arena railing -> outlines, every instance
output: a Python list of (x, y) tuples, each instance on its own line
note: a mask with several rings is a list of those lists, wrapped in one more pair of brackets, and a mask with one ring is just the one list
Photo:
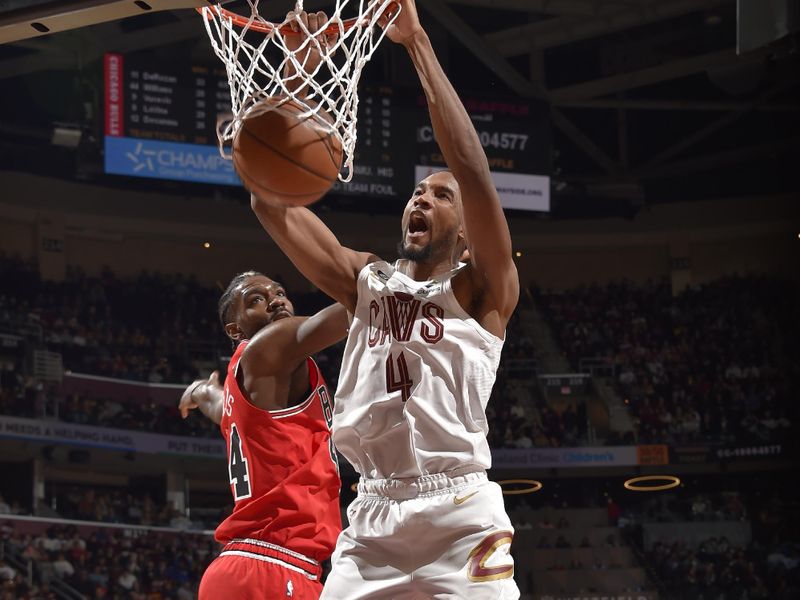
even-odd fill
[[(35, 578), (38, 577), (40, 581), (44, 580), (43, 574), (34, 560), (23, 557), (15, 551), (12, 545), (3, 540), (0, 540), (0, 557), (19, 572), (24, 573), (28, 586), (33, 588)], [(60, 600), (88, 600), (85, 596), (76, 590), (58, 577), (46, 579), (50, 589)]]
[(616, 372), (616, 366), (610, 363), (608, 358), (604, 357), (583, 357), (579, 359), (579, 371), (582, 373), (586, 373), (591, 375), (594, 377), (613, 377)]

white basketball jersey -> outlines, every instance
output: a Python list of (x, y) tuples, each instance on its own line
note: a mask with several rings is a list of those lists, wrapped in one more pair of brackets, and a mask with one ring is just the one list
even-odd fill
[(491, 466), (491, 456), (486, 437), (488, 430), (485, 413), (499, 363), (503, 341), (481, 327), (459, 304), (452, 291), (451, 280), (464, 265), (430, 281), (417, 282), (400, 272), (391, 264), (382, 261), (368, 264), (358, 276), (358, 299), (344, 353), (335, 403), (333, 437), (338, 451), (366, 478), (396, 478), (417, 477), (470, 465), (486, 469)]

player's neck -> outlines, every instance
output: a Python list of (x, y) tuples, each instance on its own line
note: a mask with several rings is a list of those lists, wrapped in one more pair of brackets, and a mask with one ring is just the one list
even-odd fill
[(428, 261), (415, 261), (408, 259), (402, 259), (398, 266), (399, 270), (405, 275), (416, 281), (427, 281), (447, 273), (456, 268), (457, 264), (450, 260)]

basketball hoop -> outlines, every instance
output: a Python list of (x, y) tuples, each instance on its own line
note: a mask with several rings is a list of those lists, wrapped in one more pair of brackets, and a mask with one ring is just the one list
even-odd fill
[[(280, 23), (268, 22), (259, 13), (259, 0), (246, 0), (252, 12), (248, 18), (217, 6), (200, 8), (213, 50), (225, 65), (231, 94), (232, 118), (218, 122), (217, 131), (221, 156), (231, 159), (224, 146), (234, 139), (245, 119), (280, 108), (290, 100), (300, 105), (304, 111), (299, 118), (312, 118), (321, 130), (338, 138), (342, 144), (344, 158), (339, 180), (346, 182), (352, 178), (354, 153), (357, 139), (358, 82), (363, 69), (385, 36), (385, 30), (377, 24), (379, 18), (391, 4), (396, 8), (390, 20), (390, 24), (398, 17), (400, 5), (394, 0), (336, 0), (335, 8), (318, 33), (311, 34), (297, 15)], [(309, 50), (319, 53), (321, 63), (309, 73), (304, 69), (310, 54)], [(285, 36), (304, 35), (304, 40), (295, 51), (287, 48)], [(303, 10), (303, 0), (296, 1), (295, 15)], [(344, 12), (354, 13), (351, 18), (343, 19)], [(291, 27), (292, 20), (300, 31), (295, 32)], [(282, 99), (277, 102), (264, 102), (275, 97)], [(288, 78), (285, 74), (287, 66), (292, 73)], [(329, 43), (334, 35), (337, 41)]]

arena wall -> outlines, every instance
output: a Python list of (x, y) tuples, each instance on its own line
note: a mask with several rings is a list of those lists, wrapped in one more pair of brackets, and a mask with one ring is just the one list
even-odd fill
[[(187, 198), (126, 190), (114, 190), (15, 173), (1, 173), (6, 192), (0, 202), (0, 251), (38, 260), (45, 277), (59, 279), (67, 266), (79, 266), (92, 275), (107, 266), (120, 276), (134, 276), (142, 270), (194, 274), (206, 285), (227, 281), (235, 272), (255, 268), (274, 274), (294, 289), (306, 290), (310, 287), (258, 225), (242, 192), (239, 203), (229, 199)], [(511, 215), (510, 223), (521, 281), (556, 290), (588, 283), (628, 279), (639, 283), (669, 277), (677, 291), (693, 283), (701, 283), (730, 273), (769, 272), (796, 278), (799, 247), (796, 198), (773, 197), (659, 205), (643, 210), (632, 220), (615, 219), (560, 221), (537, 220)], [(397, 216), (333, 213), (322, 208), (319, 214), (348, 246), (369, 249), (383, 256), (394, 257), (403, 202), (397, 201)], [(207, 240), (213, 245), (209, 250), (202, 246)]]

